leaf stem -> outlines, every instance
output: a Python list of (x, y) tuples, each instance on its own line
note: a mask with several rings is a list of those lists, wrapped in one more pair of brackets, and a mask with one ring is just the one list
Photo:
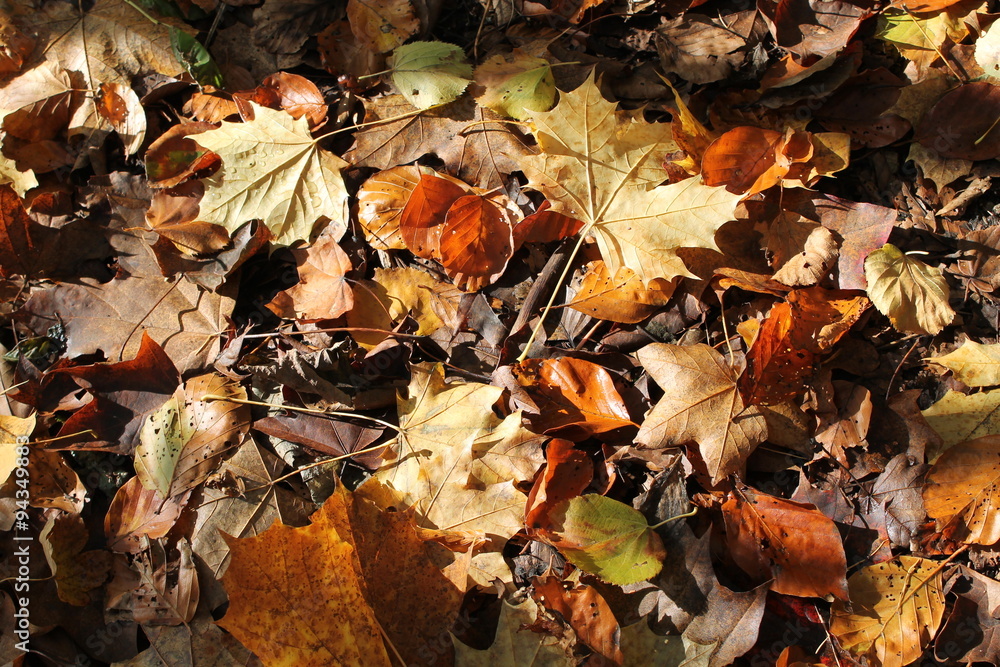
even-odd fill
[(698, 513), (698, 508), (696, 505), (690, 512), (675, 516), (664, 520), (656, 524), (648, 527), (652, 530), (655, 530), (670, 522), (680, 519), (694, 516)]
[(208, 402), (215, 401), (226, 401), (241, 404), (259, 406), (325, 416), (333, 416), (366, 420), (376, 423), (391, 429), (401, 434), (405, 434), (404, 430), (398, 426), (380, 419), (356, 413), (315, 409), (301, 407), (282, 404), (275, 404), (245, 399), (240, 399), (214, 394), (205, 394), (199, 400)]
[(555, 289), (553, 289), (552, 294), (541, 314), (538, 322), (533, 329), (524, 349), (517, 359), (518, 364), (522, 363), (528, 357), (531, 347), (535, 340), (543, 325), (545, 320), (553, 306), (556, 298), (559, 292), (559, 288), (563, 285), (567, 277), (575, 259), (590, 229), (593, 225), (589, 223), (580, 231), (577, 242), (574, 247), (568, 258), (565, 266), (557, 281)]

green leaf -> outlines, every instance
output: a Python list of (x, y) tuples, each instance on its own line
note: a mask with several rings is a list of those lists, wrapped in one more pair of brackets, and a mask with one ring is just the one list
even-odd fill
[(135, 451), (135, 468), (138, 477), (144, 488), (158, 491), (162, 497), (167, 498), (180, 453), (192, 434), (183, 427), (177, 397), (172, 397), (162, 406), (150, 415), (144, 423), (139, 436), (140, 442)]
[(477, 99), (479, 104), (506, 116), (521, 120), (530, 119), (530, 112), (542, 112), (550, 110), (555, 100), (556, 90), (550, 64), (543, 59), (515, 52), (510, 62), (502, 55), (493, 56), (476, 69), (475, 80), (485, 90)]
[(415, 42), (396, 48), (389, 62), (392, 82), (402, 95), (414, 106), (421, 109), (448, 103), (458, 98), (470, 83), (473, 69), (465, 60), (464, 52), (458, 46), (441, 42)]
[(554, 527), (551, 532), (557, 538), (551, 541), (574, 565), (601, 578), (608, 583), (622, 585), (648, 580), (660, 572), (665, 552), (661, 539), (650, 527), (642, 513), (623, 503), (595, 493), (572, 498), (556, 505), (550, 516)]
[(211, 85), (217, 88), (222, 88), (224, 84), (222, 74), (206, 48), (193, 36), (172, 26), (170, 30), (171, 47), (175, 57), (181, 63), (200, 85)]

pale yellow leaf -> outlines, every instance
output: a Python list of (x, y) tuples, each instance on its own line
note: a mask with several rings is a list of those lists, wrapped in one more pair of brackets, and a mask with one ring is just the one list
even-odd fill
[(926, 421), (942, 438), (942, 451), (927, 451), (928, 462), (932, 463), (941, 452), (959, 443), (983, 436), (1000, 433), (1000, 388), (970, 395), (950, 390), (938, 401), (922, 412)]
[(347, 227), (347, 194), (340, 170), (348, 164), (332, 153), (321, 149), (310, 135), (306, 117), (295, 119), (285, 111), (270, 109), (251, 103), (255, 116), (253, 121), (244, 123), (224, 121), (220, 128), (199, 134), (195, 138), (198, 144), (220, 155), (224, 164), (218, 173), (204, 180), (205, 192), (200, 208), (200, 220), (220, 225), (233, 232), (245, 222), (259, 218), (269, 227), (277, 243), (290, 244), (299, 240), (310, 241), (320, 220), (329, 220), (335, 227), (334, 239), (339, 239)]
[(1000, 385), (1000, 344), (982, 344), (967, 339), (959, 349), (943, 356), (927, 358), (929, 362), (943, 366), (952, 371), (956, 379), (971, 387), (983, 387)]
[(895, 328), (902, 333), (922, 333), (937, 334), (954, 319), (955, 312), (948, 303), (948, 284), (941, 271), (907, 255), (891, 244), (885, 244), (882, 248), (869, 254), (865, 262), (865, 273), (868, 285), (868, 296), (879, 312), (887, 315)]
[(0, 415), (0, 483), (6, 481), (14, 470), (18, 467), (18, 461), (19, 457), (17, 449), (19, 445), (27, 445), (27, 438), (34, 429), (36, 420), (35, 415), (25, 418), (6, 415)]
[(612, 274), (623, 265), (631, 269), (644, 281), (690, 274), (676, 252), (679, 247), (717, 248), (714, 238), (715, 231), (732, 218), (741, 196), (727, 192), (724, 187), (709, 187), (694, 178), (663, 186), (656, 185), (666, 178), (661, 161), (677, 148), (666, 126), (649, 123), (616, 109), (616, 105), (603, 98), (592, 77), (572, 92), (562, 94), (558, 104), (552, 111), (531, 113), (541, 153), (519, 159), (532, 187), (549, 199), (553, 210), (583, 221), (587, 226), (583, 233), (595, 234), (602, 256)]

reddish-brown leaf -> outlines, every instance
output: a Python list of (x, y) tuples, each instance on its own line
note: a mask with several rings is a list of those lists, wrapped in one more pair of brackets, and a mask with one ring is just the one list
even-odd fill
[(943, 158), (959, 158), (969, 160), (985, 160), (1000, 156), (1000, 126), (995, 121), (1000, 115), (1000, 87), (987, 81), (978, 81), (961, 85), (948, 92), (925, 114), (916, 129), (916, 141)]
[(546, 449), (546, 464), (541, 474), (536, 478), (535, 483), (528, 497), (525, 523), (529, 535), (535, 535), (538, 530), (551, 528), (551, 521), (549, 515), (553, 508), (561, 502), (580, 495), (591, 483), (594, 473), (593, 463), (588, 455), (575, 447), (573, 442), (557, 438), (550, 441)]
[(440, 232), (439, 245), (440, 260), (446, 271), (460, 289), (471, 292), (476, 291), (493, 282), (503, 273), (513, 252), (512, 222), (510, 212), (486, 196), (478, 194), (471, 194), (458, 198), (447, 211), (445, 222)]
[(742, 569), (760, 581), (772, 577), (771, 589), (777, 593), (807, 597), (833, 596), (847, 600), (846, 558), (839, 532), (835, 524), (812, 505), (796, 502), (765, 494), (741, 484), (722, 508), (730, 554)]
[(416, 255), (425, 259), (438, 259), (441, 234), (446, 215), (453, 204), (467, 193), (467, 189), (453, 179), (431, 174), (422, 174), (419, 182), (413, 189), (400, 217), (399, 224), (401, 236), (407, 248)]
[(619, 642), (620, 628), (615, 616), (607, 602), (594, 587), (583, 584), (574, 586), (553, 576), (548, 576), (543, 578), (535, 578), (533, 582), (535, 600), (551, 611), (557, 612), (566, 620), (576, 633), (580, 640), (605, 659), (620, 666), (624, 661)]

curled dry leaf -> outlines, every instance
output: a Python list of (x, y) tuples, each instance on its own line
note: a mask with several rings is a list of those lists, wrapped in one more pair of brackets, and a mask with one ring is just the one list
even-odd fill
[(537, 478), (528, 498), (525, 516), (525, 524), (529, 536), (536, 537), (537, 531), (551, 526), (550, 514), (554, 507), (565, 501), (578, 496), (590, 485), (594, 475), (594, 466), (586, 452), (575, 448), (574, 442), (556, 438), (548, 443), (545, 454), (546, 464), (542, 472)]
[(325, 235), (308, 248), (297, 248), (292, 251), (298, 263), (299, 283), (288, 289), (278, 293), (266, 307), (279, 316), (290, 319), (308, 320), (331, 319), (339, 317), (354, 307), (353, 292), (344, 275), (351, 270), (350, 258), (330, 236)]
[(948, 303), (949, 290), (947, 282), (941, 270), (923, 263), (902, 252), (892, 244), (885, 244), (882, 248), (871, 253), (865, 261), (865, 272), (868, 284), (868, 295), (875, 307), (888, 318), (899, 332), (937, 334), (954, 319), (955, 313)]
[(773, 276), (773, 280), (789, 286), (800, 287), (814, 285), (827, 275), (836, 262), (839, 253), (837, 243), (832, 232), (824, 227), (816, 226), (806, 240), (802, 252), (788, 260)]
[(749, 454), (766, 438), (766, 422), (760, 410), (752, 405), (746, 405), (737, 388), (737, 375), (721, 354), (708, 345), (681, 346), (655, 343), (642, 348), (637, 354), (640, 362), (666, 393), (646, 416), (635, 442), (643, 447), (657, 449), (695, 442), (713, 483), (742, 468)]
[(612, 276), (604, 262), (599, 260), (589, 264), (580, 287), (568, 306), (597, 319), (626, 323), (637, 323), (649, 317), (663, 306), (667, 304), (677, 285), (677, 280), (652, 279), (647, 286), (630, 268), (622, 267)]
[(883, 667), (903, 667), (918, 659), (937, 631), (943, 616), (945, 605), (940, 564), (931, 560), (909, 556), (900, 556), (895, 560), (867, 566), (848, 579), (850, 605), (839, 600), (835, 601), (831, 613), (830, 633), (848, 650), (875, 660)]
[(132, 477), (118, 490), (105, 517), (104, 526), (109, 548), (115, 551), (125, 553), (137, 553), (142, 550), (142, 541), (144, 537), (152, 540), (166, 535), (174, 525), (187, 502), (190, 494), (185, 494), (165, 500), (157, 491), (143, 487), (138, 477)]
[(953, 446), (942, 454), (927, 474), (923, 492), (924, 503), (929, 517), (936, 520), (937, 530), (949, 539), (973, 544), (992, 545), (1000, 541), (1000, 509), (997, 505), (1000, 490), (1000, 436), (984, 436)]
[(561, 615), (569, 624), (582, 642), (591, 648), (597, 654), (614, 664), (621, 664), (624, 659), (620, 645), (620, 630), (618, 622), (608, 603), (593, 586), (582, 584), (574, 586), (552, 575), (541, 578), (536, 578), (533, 583), (535, 599), (548, 609)]

